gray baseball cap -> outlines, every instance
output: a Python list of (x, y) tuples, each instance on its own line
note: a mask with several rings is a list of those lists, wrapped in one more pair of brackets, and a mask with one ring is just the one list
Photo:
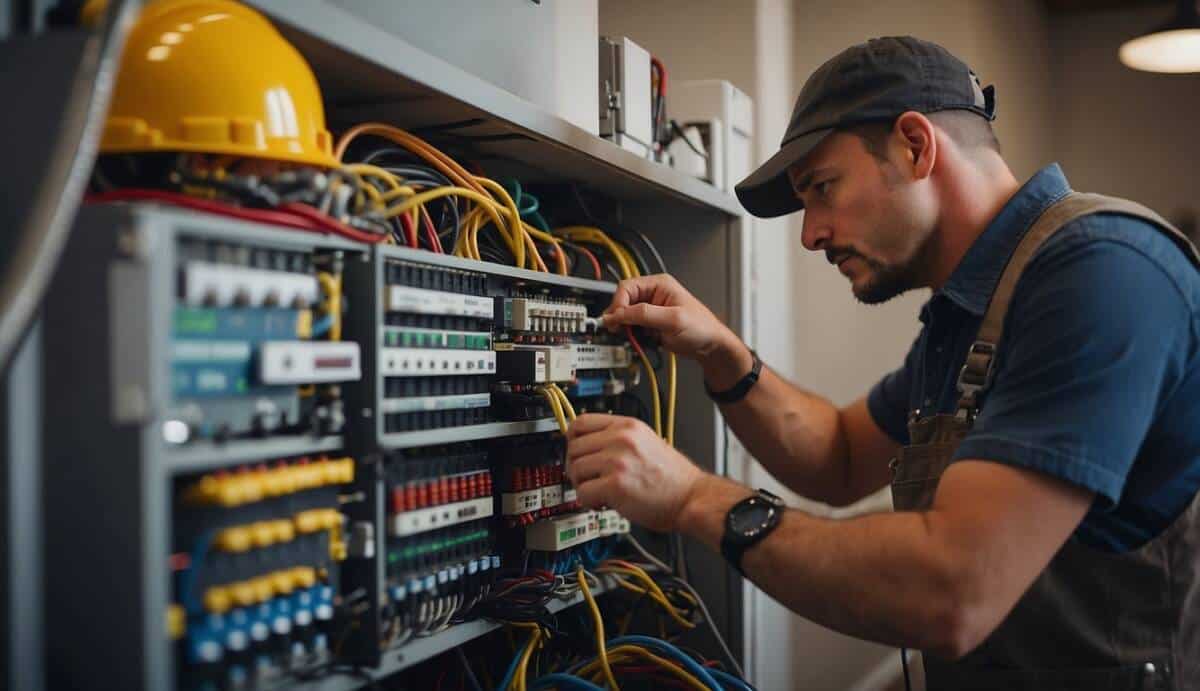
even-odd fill
[(971, 111), (989, 120), (995, 120), (994, 86), (981, 88), (978, 78), (964, 63), (937, 44), (906, 36), (878, 38), (850, 47), (821, 66), (808, 78), (799, 95), (779, 151), (736, 187), (736, 194), (745, 208), (757, 217), (776, 217), (803, 209), (803, 203), (794, 193), (787, 175), (788, 168), (802, 159), (828, 135), (836, 130), (872, 121), (889, 121), (908, 111), (927, 113), (954, 109)]

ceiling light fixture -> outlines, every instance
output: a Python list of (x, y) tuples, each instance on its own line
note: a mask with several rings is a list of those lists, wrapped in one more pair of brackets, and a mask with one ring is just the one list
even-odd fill
[(1200, 0), (1179, 0), (1174, 17), (1165, 24), (1126, 42), (1119, 48), (1119, 58), (1122, 63), (1131, 68), (1145, 71), (1167, 73), (1183, 73), (1200, 72)]

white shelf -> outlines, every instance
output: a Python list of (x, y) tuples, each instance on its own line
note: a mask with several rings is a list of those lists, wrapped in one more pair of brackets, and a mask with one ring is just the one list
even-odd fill
[(372, 119), (411, 129), (436, 129), (443, 135), (453, 135), (476, 151), (521, 164), (523, 176), (534, 181), (576, 181), (624, 200), (652, 202), (680, 201), (734, 218), (744, 213), (735, 198), (708, 183), (632, 153), (384, 31), (340, 7), (321, 0), (247, 0), (274, 20), (284, 35), (299, 49), (316, 72), (332, 123), (343, 127)]

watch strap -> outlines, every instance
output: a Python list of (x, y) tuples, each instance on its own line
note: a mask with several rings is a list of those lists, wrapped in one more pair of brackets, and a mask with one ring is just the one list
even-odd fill
[(746, 396), (759, 379), (763, 363), (755, 351), (750, 350), (753, 360), (751, 371), (730, 388), (723, 391), (713, 391), (705, 381), (704, 386), (707, 395), (714, 401), (721, 404), (728, 404), (738, 402)]

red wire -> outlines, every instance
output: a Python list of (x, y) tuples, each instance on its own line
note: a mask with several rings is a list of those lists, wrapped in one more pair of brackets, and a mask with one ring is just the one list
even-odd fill
[(369, 243), (380, 242), (384, 237), (353, 228), (309, 206), (293, 202), (283, 204), (278, 210), (248, 208), (168, 191), (151, 189), (131, 188), (87, 195), (85, 202), (96, 203), (126, 201), (154, 201), (235, 218), (315, 232), (327, 232), (360, 242)]
[(402, 226), (404, 227), (405, 233), (409, 246), (414, 248), (418, 246), (417, 230), (411, 218), (406, 214), (400, 214), (399, 216)]
[(658, 70), (660, 75), (658, 89), (659, 96), (665, 96), (667, 80), (667, 71), (664, 64), (657, 58), (652, 55), (650, 59), (652, 66)]
[(430, 245), (431, 251), (445, 254), (428, 211), (422, 205), (421, 210), (421, 215), (426, 233), (427, 239)]
[(281, 205), (281, 209), (309, 218), (330, 232), (352, 239), (369, 244), (382, 242), (386, 236), (381, 234), (368, 233), (346, 225), (314, 208), (307, 205), (294, 202), (289, 202)]
[(587, 257), (593, 268), (596, 280), (602, 280), (602, 271), (599, 263), (594, 253), (591, 252), (583, 246), (581, 245), (570, 243), (563, 243), (567, 244), (575, 250), (580, 252)]
[(635, 336), (631, 326), (626, 325), (625, 330), (627, 338), (630, 342), (636, 353), (641, 357), (646, 357), (645, 353)]
[(230, 217), (312, 231), (318, 231), (322, 229), (306, 218), (299, 217), (293, 214), (261, 209), (249, 209), (166, 191), (147, 189), (125, 189), (88, 195), (84, 199), (88, 203), (97, 203), (131, 201), (155, 201)]

